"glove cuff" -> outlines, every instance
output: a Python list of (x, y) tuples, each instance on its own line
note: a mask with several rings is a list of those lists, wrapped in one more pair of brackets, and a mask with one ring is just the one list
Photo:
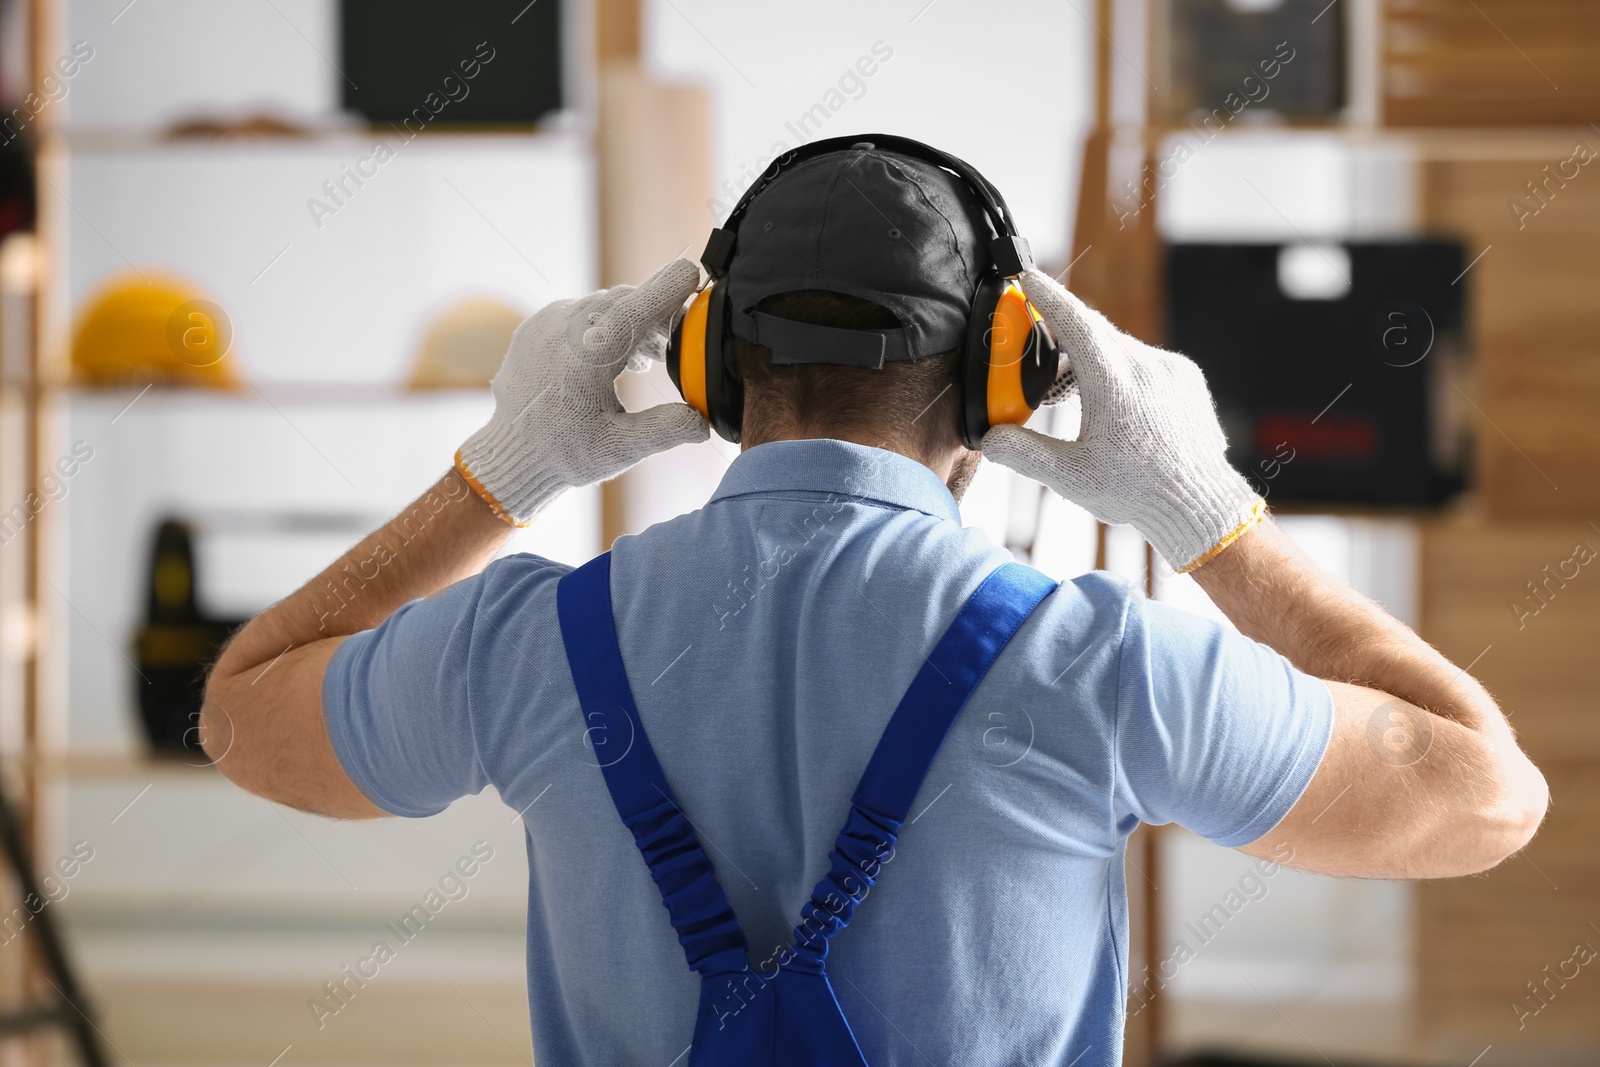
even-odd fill
[(492, 421), (470, 436), (456, 453), (455, 466), (466, 481), (504, 522), (520, 528), (530, 525), (532, 518), (561, 490), (543, 469), (530, 469), (517, 435)]
[(1202, 487), (1192, 485), (1176, 493), (1161, 514), (1140, 525), (1153, 546), (1173, 567), (1177, 573), (1188, 573), (1210, 561), (1266, 517), (1266, 502), (1230, 467), (1222, 477)]
[(1208, 563), (1257, 524), (1266, 518), (1266, 499), (1256, 496), (1238, 523), (1211, 546), (1190, 562), (1177, 569), (1177, 573), (1188, 573)]

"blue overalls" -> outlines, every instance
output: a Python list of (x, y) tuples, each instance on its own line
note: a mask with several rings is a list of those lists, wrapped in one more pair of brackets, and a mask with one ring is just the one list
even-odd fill
[(941, 743), (972, 692), (1022, 622), (1057, 585), (1041, 573), (1013, 562), (1003, 564), (982, 581), (927, 657), (887, 725), (854, 794), (848, 819), (830, 854), (831, 867), (803, 909), (793, 945), (772, 973), (750, 968), (743, 933), (688, 820), (674, 796), (642, 726), (625, 673), (611, 609), (609, 552), (562, 577), (557, 590), (558, 614), (567, 657), (590, 736), (616, 740), (595, 745), (609, 793), (651, 871), (691, 968), (702, 976), (699, 1010), (688, 1062), (693, 1067), (868, 1067), (823, 969), (830, 938), (846, 926), (890, 857), (898, 834)]

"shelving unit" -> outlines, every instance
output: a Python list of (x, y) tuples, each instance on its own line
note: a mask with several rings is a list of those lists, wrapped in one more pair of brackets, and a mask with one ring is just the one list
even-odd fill
[[(1417, 232), (1455, 235), (1466, 249), (1475, 377), (1464, 385), (1476, 434), (1476, 482), (1469, 494), (1444, 511), (1412, 516), (1421, 547), (1417, 629), (1456, 663), (1469, 664), (1507, 709), (1530, 755), (1547, 771), (1554, 799), (1548, 824), (1528, 851), (1483, 877), (1420, 883), (1412, 891), (1414, 983), (1396, 1036), (1410, 1055), (1432, 1062), (1474, 1062), (1492, 1047), (1500, 1062), (1559, 1064), (1590, 1062), (1600, 1031), (1578, 996), (1562, 992), (1545, 1008), (1528, 993), (1524, 1007), (1541, 1010), (1520, 1026), (1511, 1005), (1581, 941), (1592, 945), (1600, 879), (1582, 844), (1600, 831), (1592, 705), (1600, 680), (1593, 668), (1593, 592), (1582, 578), (1560, 582), (1555, 597), (1519, 630), (1512, 606), (1580, 541), (1600, 549), (1600, 532), (1590, 527), (1600, 493), (1595, 287), (1600, 280), (1600, 195), (1574, 162), (1549, 177), (1581, 144), (1600, 151), (1600, 132), (1590, 126), (1600, 88), (1589, 54), (1600, 27), (1600, 8), (1571, 0), (1458, 4), (1442, 0), (1364, 0), (1328, 6), (1326, 17), (1348, 17), (1351, 83), (1344, 120), (1320, 127), (1286, 123), (1276, 133), (1228, 128), (1215, 145), (1238, 146), (1253, 138), (1327, 135), (1385, 152), (1412, 175), (1410, 224)], [(1167, 0), (1103, 0), (1098, 6), (1102, 108), (1087, 150), (1071, 281), (1074, 289), (1133, 333), (1158, 344), (1159, 271), (1153, 221), (1161, 207), (1159, 190), (1124, 230), (1104, 210), (1122, 181), (1158, 160), (1176, 130), (1136, 71), (1163, 71), (1158, 30)], [(1129, 1034), (1128, 1064), (1153, 1061), (1166, 1021), (1156, 1012)]]
[[(154, 515), (175, 509), (234, 536), (247, 509), (387, 517), (449, 463), (456, 445), (489, 415), (488, 392), (411, 392), (402, 388), (422, 325), (458, 296), (489, 296), (528, 312), (552, 299), (597, 288), (598, 186), (592, 128), (594, 65), (580, 48), (571, 67), (576, 112), (540, 131), (429, 132), (407, 143), (338, 213), (313, 220), (305, 205), (326, 179), (392, 131), (343, 125), (303, 138), (206, 143), (167, 140), (154, 131), (74, 122), (65, 102), (47, 109), (35, 131), (40, 213), (31, 254), (7, 273), (4, 321), (8, 361), (2, 432), (15, 428), (28, 447), (19, 481), (30, 486), (71, 441), (89, 440), (96, 454), (29, 526), (0, 569), (0, 596), (16, 597), (2, 629), (23, 683), (0, 695), (0, 767), (25, 801), (34, 856), (53, 863), (63, 843), (84, 836), (99, 850), (73, 891), (77, 952), (108, 973), (100, 1006), (130, 1055), (195, 1022), (195, 1011), (223, 1006), (204, 1048), (216, 1059), (247, 1055), (230, 1017), (259, 1038), (274, 1028), (240, 1014), (219, 987), (176, 1015), (140, 998), (144, 989), (178, 990), (171, 976), (137, 971), (166, 931), (188, 947), (175, 955), (204, 970), (208, 943), (251, 945), (248, 918), (271, 913), (271, 898), (237, 884), (229, 866), (194, 868), (176, 843), (259, 839), (230, 865), (236, 872), (276, 855), (275, 881), (307, 887), (296, 907), (334, 931), (305, 941), (364, 939), (370, 916), (438, 875), (413, 869), (480, 824), (508, 858), (470, 911), (503, 947), (521, 925), (520, 827), (494, 815), (491, 796), (427, 829), (380, 833), (350, 863), (367, 895), (350, 902), (327, 895), (349, 887), (318, 850), (331, 850), (320, 821), (249, 798), (196, 758), (149, 756), (135, 723), (131, 645)], [(105, 279), (155, 269), (185, 275), (230, 312), (245, 390), (230, 394), (154, 388), (86, 389), (73, 385), (66, 355), (80, 307)], [(35, 66), (53, 60), (71, 34), (92, 30), (98, 54), (73, 87), (72, 103), (107, 98), (86, 80), (116, 62), (140, 11), (103, 26), (68, 0), (29, 0)], [(546, 525), (507, 548), (580, 559), (600, 545), (599, 492), (567, 493)], [(297, 1020), (317, 979), (302, 966), (260, 993)], [(514, 996), (474, 992), (525, 1043), (526, 1009), (517, 968)], [(15, 951), (0, 956), (0, 999), (40, 986)], [(56, 1062), (46, 1044), (0, 1043), (0, 1065)], [(263, 16), (321, 67), (327, 60), (270, 6)], [(177, 934), (194, 908), (207, 915), (212, 933), (183, 940)], [(470, 1051), (486, 1063), (514, 1049), (492, 1033)], [(374, 1037), (371, 1024), (344, 1026), (345, 1054)], [(298, 584), (291, 562), (278, 562), (278, 588), (255, 608)], [(569, 35), (581, 46), (592, 31), (577, 6)], [(17, 308), (25, 306), (29, 336), (16, 338)], [(181, 90), (182, 70), (162, 90)]]

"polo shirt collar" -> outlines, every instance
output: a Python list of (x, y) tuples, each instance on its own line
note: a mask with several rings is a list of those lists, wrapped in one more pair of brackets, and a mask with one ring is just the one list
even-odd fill
[(743, 451), (732, 461), (709, 502), (742, 496), (798, 490), (838, 494), (917, 511), (961, 524), (958, 505), (948, 488), (929, 467), (902, 454), (885, 449), (829, 438), (771, 441)]

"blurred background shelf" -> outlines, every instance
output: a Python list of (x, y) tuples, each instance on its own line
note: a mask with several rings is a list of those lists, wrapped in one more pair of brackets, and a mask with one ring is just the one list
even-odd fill
[[(159, 754), (137, 748), (129, 751), (41, 753), (33, 759), (33, 770), (42, 777), (96, 781), (147, 780), (158, 777), (176, 776), (180, 777), (205, 776), (220, 778), (220, 772), (201, 755)], [(13, 766), (16, 760), (7, 760)]]
[[(49, 592), (64, 617), (70, 676), (62, 678), (68, 704), (60, 743), (69, 750), (127, 749), (139, 745), (131, 705), (137, 682), (131, 663), (131, 635), (143, 617), (155, 527), (170, 516), (195, 527), (195, 584), (199, 606), (209, 618), (245, 618), (286, 595), (433, 483), (448, 468), (457, 445), (488, 418), (493, 402), (483, 391), (408, 393), (371, 387), (269, 387), (236, 395), (152, 389), (130, 405), (137, 392), (73, 390), (63, 394), (57, 415), (61, 440), (94, 448), (57, 505), (66, 533), (59, 575)], [(597, 489), (563, 494), (540, 524), (516, 534), (506, 551), (531, 551), (575, 563), (586, 558), (599, 538)]]

